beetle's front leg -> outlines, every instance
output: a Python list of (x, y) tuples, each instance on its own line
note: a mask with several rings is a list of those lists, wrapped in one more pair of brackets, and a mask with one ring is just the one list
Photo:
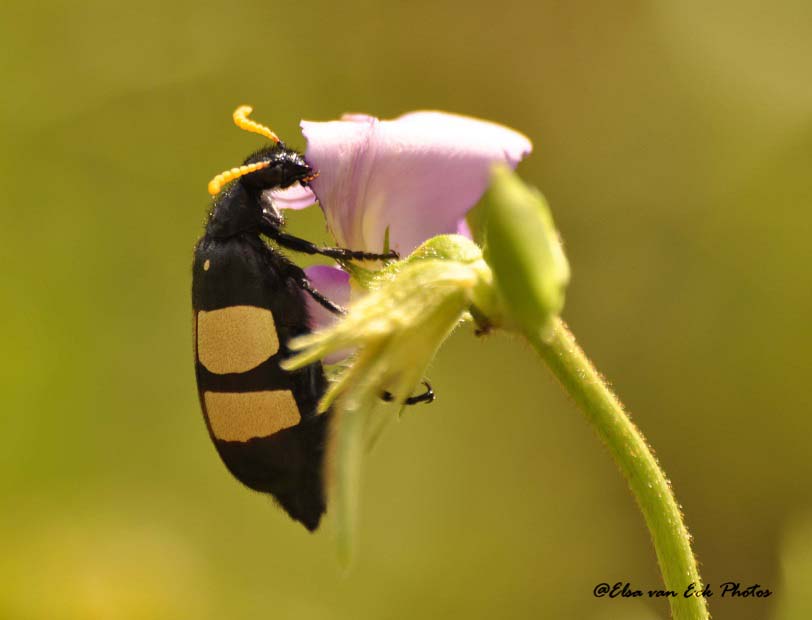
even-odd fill
[(309, 241), (283, 232), (277, 228), (269, 227), (263, 232), (281, 246), (291, 250), (311, 255), (316, 254), (339, 260), (389, 260), (398, 259), (399, 255), (393, 250), (385, 254), (353, 250), (335, 247), (321, 247)]

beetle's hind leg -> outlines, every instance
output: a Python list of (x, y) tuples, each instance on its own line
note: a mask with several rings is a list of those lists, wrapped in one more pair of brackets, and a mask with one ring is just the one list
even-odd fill
[(341, 306), (336, 304), (316, 289), (315, 289), (310, 281), (303, 272), (297, 279), (297, 283), (301, 289), (310, 295), (313, 300), (333, 314), (339, 316), (344, 316), (348, 312)]
[[(413, 405), (421, 403), (425, 403), (427, 404), (432, 403), (435, 399), (435, 394), (431, 385), (427, 380), (423, 380), (422, 382), (426, 389), (423, 393), (407, 398), (404, 402), (405, 405)], [(390, 402), (394, 400), (394, 396), (388, 392), (384, 392), (380, 397), (384, 402)]]

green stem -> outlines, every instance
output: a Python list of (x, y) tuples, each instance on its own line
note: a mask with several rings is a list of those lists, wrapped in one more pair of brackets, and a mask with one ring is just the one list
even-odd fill
[(335, 408), (335, 417), (332, 421), (334, 436), (328, 444), (331, 451), (326, 461), (335, 468), (328, 476), (331, 497), (327, 498), (336, 506), (335, 522), (339, 563), (344, 570), (348, 570), (352, 559), (358, 512), (358, 502), (363, 450), (363, 423), (365, 418), (364, 411), (357, 406), (347, 408), (340, 406)]
[(640, 431), (625, 413), (621, 404), (578, 345), (563, 321), (555, 318), (551, 332), (547, 331), (543, 334), (526, 334), (529, 340), (585, 414), (608, 447), (627, 480), (640, 507), (651, 535), (666, 588), (677, 593), (677, 597), (669, 597), (673, 618), (677, 620), (707, 620), (709, 617), (705, 597), (682, 596), (689, 584), (695, 584), (695, 591), (702, 592), (702, 587), (696, 561), (691, 548), (689, 534), (669, 482)]

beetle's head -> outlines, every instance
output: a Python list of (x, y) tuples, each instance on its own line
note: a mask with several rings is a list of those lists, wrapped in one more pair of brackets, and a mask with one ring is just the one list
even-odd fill
[(250, 106), (241, 106), (234, 113), (234, 122), (240, 128), (262, 135), (273, 143), (261, 149), (246, 159), (242, 166), (229, 169), (213, 178), (208, 185), (209, 193), (215, 197), (214, 206), (209, 225), (209, 233), (218, 236), (225, 236), (256, 229), (263, 216), (263, 211), (270, 209), (279, 221), (275, 225), (282, 225), (281, 216), (267, 199), (267, 190), (287, 188), (297, 182), (306, 184), (318, 175), (305, 161), (302, 154), (285, 146), (270, 129), (248, 118), (251, 111)]
[(254, 165), (262, 167), (241, 177), (241, 182), (251, 189), (261, 191), (279, 188), (286, 188), (297, 182), (305, 184), (316, 176), (313, 170), (306, 162), (301, 154), (287, 147), (280, 142), (272, 146), (262, 149), (252, 155), (244, 162), (244, 166), (250, 167)]
[(208, 191), (213, 196), (217, 196), (228, 183), (236, 180), (250, 192), (259, 192), (279, 188), (286, 188), (297, 182), (305, 184), (315, 178), (317, 174), (306, 162), (301, 154), (286, 147), (281, 141), (271, 146), (263, 148), (247, 158), (242, 166), (229, 169), (218, 175), (209, 182)]
[(274, 132), (267, 127), (249, 118), (252, 108), (244, 105), (237, 108), (233, 114), (233, 119), (238, 128), (261, 135), (270, 140), (271, 144), (259, 150), (246, 159), (243, 165), (223, 172), (210, 181), (208, 188), (210, 194), (216, 197), (227, 183), (237, 180), (250, 192), (255, 191), (261, 192), (272, 189), (288, 187), (296, 182), (306, 183), (317, 176), (301, 154), (285, 146)]

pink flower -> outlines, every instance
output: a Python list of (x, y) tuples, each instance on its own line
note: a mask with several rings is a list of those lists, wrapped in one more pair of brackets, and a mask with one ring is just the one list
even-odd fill
[(491, 165), (502, 161), (513, 167), (533, 149), (530, 141), (520, 133), (501, 125), (468, 117), (433, 111), (421, 111), (382, 121), (366, 115), (347, 115), (341, 121), (319, 122), (302, 121), (301, 126), (308, 143), (304, 158), (321, 174), (310, 184), (323, 209), (330, 230), (340, 246), (358, 250), (381, 251), (386, 230), (389, 229), (391, 247), (405, 256), (427, 239), (437, 235), (461, 231), (466, 212), (474, 206), (488, 186)]
[[(391, 248), (405, 257), (425, 240), (440, 234), (459, 233), (470, 237), (464, 216), (478, 201), (488, 186), (492, 164), (505, 162), (513, 168), (533, 149), (530, 141), (523, 135), (505, 126), (469, 117), (434, 111), (419, 111), (406, 114), (394, 120), (381, 120), (365, 115), (345, 115), (341, 120), (325, 122), (302, 121), (301, 127), (308, 144), (304, 158), (320, 174), (310, 185), (324, 212), (328, 227), (340, 247), (381, 253), (388, 228)], [(347, 276), (337, 269), (320, 267), (307, 270), (316, 287), (343, 299), (348, 297), (338, 289), (349, 287)], [(280, 208), (301, 208), (314, 199), (305, 188), (296, 195), (275, 196)]]

